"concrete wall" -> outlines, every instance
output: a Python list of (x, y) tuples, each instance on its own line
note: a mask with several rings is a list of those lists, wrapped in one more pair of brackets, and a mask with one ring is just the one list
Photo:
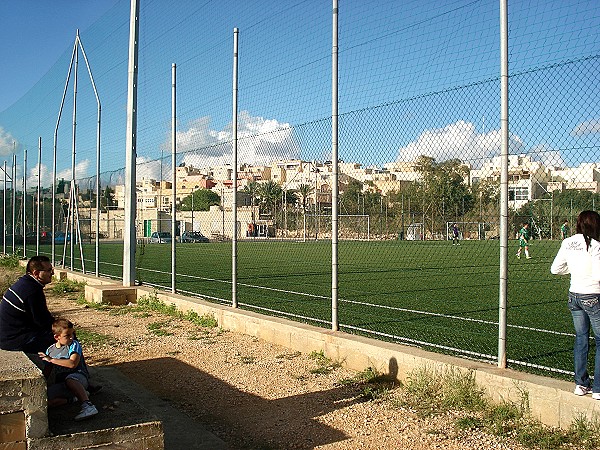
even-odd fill
[[(600, 413), (600, 402), (592, 400), (591, 396), (579, 397), (572, 394), (572, 383), (497, 367), (489, 364), (425, 351), (421, 349), (328, 330), (280, 318), (265, 316), (252, 312), (215, 304), (177, 294), (156, 291), (148, 287), (124, 288), (115, 284), (115, 292), (107, 295), (108, 286), (87, 285), (85, 290), (86, 300), (103, 302), (103, 295), (113, 300), (121, 293), (121, 299), (117, 298), (117, 304), (123, 304), (131, 294), (130, 289), (136, 289), (136, 297), (155, 295), (163, 302), (174, 305), (182, 311), (192, 310), (200, 315), (209, 314), (216, 318), (221, 328), (257, 337), (269, 342), (306, 353), (322, 350), (327, 357), (340, 362), (346, 367), (359, 371), (371, 367), (382, 373), (392, 375), (403, 382), (413, 370), (426, 366), (437, 369), (458, 368), (474, 372), (476, 380), (486, 391), (489, 396), (497, 401), (507, 400), (520, 402), (524, 392), (528, 395), (532, 415), (547, 425), (567, 428), (575, 418), (581, 415), (591, 418)], [(82, 276), (68, 273), (68, 278)]]
[(44, 436), (48, 433), (46, 382), (40, 371), (29, 359), (24, 353), (0, 350), (0, 359), (3, 363), (0, 367), (0, 448), (25, 449), (27, 438), (38, 438)]

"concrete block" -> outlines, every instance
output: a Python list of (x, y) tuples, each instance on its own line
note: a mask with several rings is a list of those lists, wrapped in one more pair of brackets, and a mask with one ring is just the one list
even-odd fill
[(164, 450), (164, 435), (161, 422), (156, 421), (133, 425), (86, 432), (76, 433), (65, 435), (55, 436), (28, 440), (28, 450), (62, 450), (66, 449), (77, 450), (96, 448), (104, 449), (135, 450), (143, 449), (152, 450)]
[(0, 414), (0, 443), (5, 443), (9, 442), (22, 441), (26, 440), (26, 419), (24, 411), (19, 411), (17, 412)]
[(128, 287), (112, 285), (86, 285), (84, 289), (84, 294), (86, 302), (100, 303), (120, 306), (121, 305), (125, 305), (129, 303), (135, 303), (137, 300), (137, 292), (135, 287)]
[(4, 361), (0, 369), (0, 414), (23, 412), (25, 420), (25, 432), (27, 437), (38, 437), (43, 436), (48, 432), (47, 409), (46, 382), (40, 371), (30, 359), (24, 353), (0, 350), (0, 360)]

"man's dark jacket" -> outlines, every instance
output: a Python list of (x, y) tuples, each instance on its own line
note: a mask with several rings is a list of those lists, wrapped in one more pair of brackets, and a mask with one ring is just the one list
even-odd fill
[(19, 278), (6, 292), (0, 302), (0, 348), (6, 350), (22, 350), (27, 343), (36, 336), (50, 331), (54, 319), (48, 309), (45, 295), (43, 289), (43, 285), (31, 275), (27, 274)]

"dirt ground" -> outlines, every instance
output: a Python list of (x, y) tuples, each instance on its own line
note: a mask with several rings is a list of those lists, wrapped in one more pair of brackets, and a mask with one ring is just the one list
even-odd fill
[[(53, 314), (70, 319), (79, 330), (106, 335), (108, 339), (92, 339), (83, 345), (86, 359), (91, 367), (111, 366), (199, 422), (234, 449), (413, 449), (418, 450), (441, 449), (521, 449), (521, 446), (478, 432), (456, 430), (452, 422), (452, 415), (437, 416), (432, 419), (420, 419), (414, 413), (399, 406), (391, 400), (400, 394), (401, 389), (393, 390), (387, 400), (364, 400), (361, 386), (339, 382), (356, 376), (355, 372), (339, 367), (328, 373), (314, 373), (319, 366), (310, 353), (320, 349), (307, 349), (303, 354), (247, 336), (215, 328), (207, 329), (154, 312), (99, 311), (76, 303), (77, 293), (56, 296), (47, 287), (48, 305)], [(102, 422), (103, 417), (126, 414), (127, 405), (111, 399), (111, 404), (100, 409), (100, 414), (89, 421)]]

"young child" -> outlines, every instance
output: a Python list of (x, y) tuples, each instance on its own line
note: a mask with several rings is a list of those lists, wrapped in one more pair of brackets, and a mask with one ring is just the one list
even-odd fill
[(91, 417), (97, 414), (98, 410), (90, 401), (86, 390), (89, 386), (89, 373), (85, 362), (81, 345), (74, 336), (74, 324), (65, 319), (58, 319), (53, 322), (52, 329), (56, 343), (50, 346), (45, 353), (39, 352), (40, 358), (48, 364), (44, 374), (48, 376), (52, 369), (56, 370), (56, 383), (48, 387), (48, 406), (60, 406), (71, 402), (74, 395), (81, 403), (81, 411), (73, 418), (77, 421)]

